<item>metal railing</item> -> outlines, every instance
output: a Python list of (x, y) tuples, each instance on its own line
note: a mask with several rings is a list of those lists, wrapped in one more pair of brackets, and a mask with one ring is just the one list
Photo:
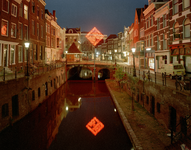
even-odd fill
[[(166, 74), (167, 73), (160, 73), (148, 70), (148, 69), (137, 69), (135, 70), (136, 74), (136, 77), (140, 79), (138, 80), (142, 80), (152, 82), (156, 84), (163, 85), (161, 86), (166, 86), (173, 89), (187, 93), (191, 93), (191, 78), (185, 79), (182, 81), (180, 81), (181, 85), (177, 84), (177, 80), (178, 80), (175, 76), (175, 80), (170, 79)], [(123, 70), (125, 74), (126, 73), (132, 76), (133, 76), (133, 67), (131, 66), (132, 67), (127, 66), (123, 66)], [(184, 88), (183, 83), (185, 81), (187, 81), (187, 85), (184, 85), (188, 87), (186, 88)], [(182, 88), (178, 88), (178, 86), (182, 86)]]
[[(20, 66), (22, 67), (17, 67), (5, 68), (5, 67), (0, 69), (0, 82), (5, 82), (5, 81), (19, 78), (23, 77), (27, 75), (27, 66)], [(28, 68), (29, 77), (30, 76), (35, 75), (39, 75), (47, 72), (58, 68), (66, 66), (65, 65), (64, 61), (63, 63), (52, 63), (44, 65), (42, 64), (34, 65), (30, 65)]]

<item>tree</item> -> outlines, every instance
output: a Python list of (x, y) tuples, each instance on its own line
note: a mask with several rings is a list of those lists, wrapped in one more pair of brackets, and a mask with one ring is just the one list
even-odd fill
[(119, 86), (121, 85), (121, 81), (123, 81), (125, 74), (122, 67), (117, 64), (115, 70), (115, 72), (114, 76), (116, 81), (118, 82)]

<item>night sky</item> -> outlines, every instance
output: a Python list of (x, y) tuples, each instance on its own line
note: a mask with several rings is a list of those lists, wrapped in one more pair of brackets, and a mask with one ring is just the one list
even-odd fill
[(58, 24), (63, 28), (64, 27), (73, 28), (77, 27), (81, 27), (81, 31), (84, 31), (88, 32), (94, 27), (95, 27), (101, 32), (108, 35), (112, 34), (116, 34), (124, 31), (124, 26), (128, 27), (129, 26), (134, 22), (135, 10), (137, 8), (143, 8), (145, 4), (146, 5), (148, 4), (148, 0), (46, 0), (46, 6), (45, 8), (47, 9), (52, 13), (53, 10), (56, 10), (56, 15)]

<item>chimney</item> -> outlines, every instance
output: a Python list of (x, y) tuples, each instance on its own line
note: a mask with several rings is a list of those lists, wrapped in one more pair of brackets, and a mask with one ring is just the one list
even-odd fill
[(56, 12), (57, 11), (53, 10), (53, 14), (54, 20), (55, 22), (56, 16)]

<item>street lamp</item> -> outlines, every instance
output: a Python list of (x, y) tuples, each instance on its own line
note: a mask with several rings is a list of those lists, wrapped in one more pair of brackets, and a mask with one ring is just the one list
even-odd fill
[(29, 58), (28, 59), (29, 55), (28, 53), (29, 53), (28, 47), (29, 48), (30, 43), (29, 42), (25, 42), (27, 43), (23, 43), (25, 44), (25, 48), (27, 48), (27, 71), (26, 76), (29, 76), (28, 66)]
[(136, 73), (135, 66), (134, 54), (136, 49), (134, 48), (132, 48), (133, 58), (133, 76), (136, 77)]

